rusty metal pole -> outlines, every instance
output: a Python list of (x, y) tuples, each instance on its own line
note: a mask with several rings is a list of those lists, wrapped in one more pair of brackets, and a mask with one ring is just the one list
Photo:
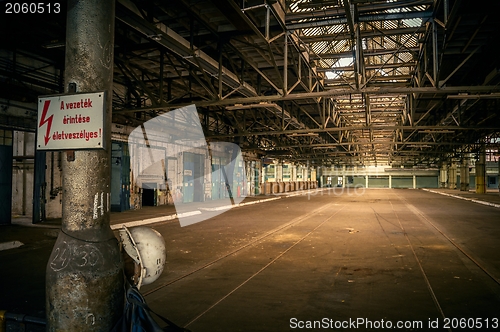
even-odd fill
[(462, 161), (460, 177), (461, 181), (460, 190), (463, 191), (469, 191), (469, 179), (470, 175), (469, 170), (469, 158), (467, 154), (463, 159)]
[(112, 89), (115, 4), (114, 0), (68, 0), (67, 20), (65, 79), (65, 93), (72, 93), (104, 91), (106, 99), (103, 114), (104, 149), (67, 151), (63, 159), (63, 187), (62, 224), (60, 232), (47, 265), (46, 276), (46, 295), (47, 331), (109, 331), (122, 314), (124, 295), (123, 265), (117, 240), (110, 228), (110, 161), (111, 141), (110, 137)]
[(482, 143), (481, 146), (479, 154), (479, 159), (477, 163), (476, 164), (476, 193), (478, 194), (482, 194), (486, 193), (486, 152), (484, 143)]

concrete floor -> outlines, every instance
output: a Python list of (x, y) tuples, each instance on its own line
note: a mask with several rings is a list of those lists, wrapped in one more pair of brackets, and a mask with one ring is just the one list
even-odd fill
[[(167, 243), (167, 267), (158, 281), (141, 289), (151, 309), (192, 331), (294, 331), (303, 326), (312, 328), (304, 330), (343, 330), (356, 327), (365, 330), (381, 330), (403, 324), (401, 331), (427, 331), (437, 323), (442, 330), (447, 317), (452, 328), (461, 323), (479, 330), (500, 325), (500, 209), (420, 190), (364, 189), (325, 191), (236, 208), (197, 224), (181, 228), (176, 220), (157, 223), (151, 226), (163, 234)], [(53, 244), (52, 229), (19, 228), (8, 226), (9, 232), (0, 229), (0, 240), (14, 229), (26, 237), (32, 232), (32, 241), (20, 248), (0, 252), (0, 259), (2, 263), (0, 309), (43, 316), (45, 266)], [(113, 215), (111, 223), (119, 223), (119, 216)], [(498, 193), (490, 199), (497, 201)]]

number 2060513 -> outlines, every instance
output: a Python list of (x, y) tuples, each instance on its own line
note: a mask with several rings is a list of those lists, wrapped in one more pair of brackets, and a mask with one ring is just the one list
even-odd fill
[(443, 328), (454, 329), (460, 328), (461, 329), (465, 328), (472, 329), (497, 329), (500, 327), (498, 318), (445, 318), (443, 322)]
[(47, 3), (43, 2), (25, 3), (17, 3), (5, 2), (4, 13), (7, 14), (57, 14), (61, 13), (61, 3)]

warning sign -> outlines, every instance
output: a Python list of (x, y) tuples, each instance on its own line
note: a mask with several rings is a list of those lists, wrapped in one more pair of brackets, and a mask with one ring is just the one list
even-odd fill
[(38, 150), (63, 150), (104, 148), (104, 134), (103, 132), (105, 96), (104, 92), (92, 93), (50, 96), (39, 97), (38, 102), (37, 144)]

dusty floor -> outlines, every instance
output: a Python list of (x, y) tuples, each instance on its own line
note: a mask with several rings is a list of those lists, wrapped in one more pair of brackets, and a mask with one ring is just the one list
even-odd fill
[[(374, 189), (342, 190), (337, 189), (263, 203), (236, 208), (205, 221), (182, 228), (176, 220), (151, 225), (165, 236), (168, 253), (166, 270), (158, 281), (141, 289), (152, 309), (191, 331), (294, 331), (303, 329), (308, 331), (357, 329), (368, 330), (434, 331), (437, 323), (440, 330), (446, 330), (445, 322), (452, 331), (464, 326), (474, 330), (500, 328), (500, 209), (420, 190)], [(45, 266), (53, 244), (52, 228), (32, 235), (37, 240), (19, 248), (0, 252), (2, 264), (0, 309), (43, 316)], [(35, 230), (10, 226), (26, 236)]]

